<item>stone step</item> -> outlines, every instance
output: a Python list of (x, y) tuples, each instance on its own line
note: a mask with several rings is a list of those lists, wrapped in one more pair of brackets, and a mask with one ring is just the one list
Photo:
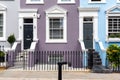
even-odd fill
[(100, 58), (100, 55), (93, 55), (93, 58)]
[(109, 69), (104, 67), (105, 66), (99, 65), (95, 65), (94, 67), (93, 65), (92, 72), (97, 73), (111, 73), (113, 71)]
[(99, 58), (93, 58), (93, 61), (101, 61), (101, 59)]

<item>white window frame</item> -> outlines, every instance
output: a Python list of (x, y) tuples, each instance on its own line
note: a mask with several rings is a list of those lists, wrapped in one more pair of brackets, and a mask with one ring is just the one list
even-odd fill
[(43, 0), (37, 1), (26, 0), (26, 4), (44, 4), (44, 1)]
[[(55, 6), (51, 8), (47, 10), (46, 11), (46, 43), (67, 43), (67, 11), (58, 6)], [(61, 18), (62, 16), (63, 20), (63, 39), (50, 39), (49, 28), (49, 18)]]
[(88, 4), (89, 3), (106, 3), (106, 0), (96, 1), (89, 0)]
[(106, 41), (109, 42), (120, 42), (120, 38), (115, 37), (117, 38), (109, 38), (108, 35), (108, 24), (109, 26), (108, 21), (108, 17), (111, 16), (120, 16), (120, 14), (107, 14), (106, 17), (106, 27), (107, 25), (106, 32)]
[(117, 0), (117, 3), (120, 3), (120, 0)]
[(5, 34), (6, 36), (6, 11), (0, 10), (0, 14), (3, 14), (3, 35), (4, 36), (0, 37), (0, 41), (5, 41), (6, 39)]
[(75, 2), (75, 0), (66, 1), (58, 0), (58, 2), (56, 3), (61, 4), (74, 4)]

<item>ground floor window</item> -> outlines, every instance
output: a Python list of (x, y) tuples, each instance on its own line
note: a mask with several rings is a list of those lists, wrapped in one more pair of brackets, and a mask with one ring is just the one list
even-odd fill
[(50, 64), (57, 64), (58, 62), (62, 62), (63, 60), (63, 55), (57, 54), (51, 54), (50, 56), (49, 54), (48, 60)]
[(3, 37), (3, 14), (0, 13), (0, 37)]
[(50, 34), (49, 38), (52, 39), (63, 39), (63, 29), (64, 31), (63, 24), (63, 18), (49, 18), (49, 36)]
[(120, 38), (120, 16), (109, 16), (108, 19), (108, 37), (111, 38)]

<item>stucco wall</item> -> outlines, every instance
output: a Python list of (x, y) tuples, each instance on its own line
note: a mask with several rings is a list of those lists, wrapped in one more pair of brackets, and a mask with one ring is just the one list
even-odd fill
[(15, 34), (15, 37), (18, 38), (18, 11), (20, 6), (20, 2), (19, 1), (21, 0), (14, 0), (10, 1), (0, 1), (0, 5), (1, 4), (7, 7), (6, 16), (6, 36), (5, 34), (6, 38), (6, 41), (2, 41), (2, 43), (0, 40), (0, 45), (4, 45), (5, 47), (9, 47), (10, 46), (8, 42), (7, 41), (7, 37), (11, 34)]
[[(38, 31), (39, 45), (38, 43), (39, 47), (39, 50), (63, 50), (61, 51), (66, 50), (79, 50), (80, 48), (79, 41), (78, 43), (79, 27), (79, 15), (78, 15), (79, 13), (77, 9), (77, 8), (79, 5), (79, 0), (75, 0), (76, 2), (76, 4), (57, 4), (57, 0), (52, 0), (52, 3), (51, 0), (44, 0), (44, 4), (40, 5), (41, 4), (37, 5), (31, 5), (25, 4), (25, 1), (27, 0), (21, 0), (21, 8), (24, 9), (28, 8), (29, 9), (34, 8), (39, 9), (38, 12), (41, 16), (40, 15), (40, 19), (38, 19)], [(54, 6), (56, 5), (60, 6), (68, 11), (67, 16), (67, 43), (48, 43), (44, 42), (46, 41), (46, 22), (45, 18), (46, 20), (45, 10), (49, 9), (50, 7)]]
[[(80, 7), (99, 7), (100, 11), (99, 9), (98, 16), (98, 37), (100, 40), (100, 42), (101, 40), (103, 44), (106, 49), (108, 45), (111, 44), (111, 42), (108, 43), (106, 40), (106, 29), (108, 26), (106, 24), (106, 11), (111, 8), (117, 5), (120, 5), (118, 2), (117, 4), (117, 0), (106, 0), (106, 3), (88, 3), (88, 0), (80, 0)], [(112, 43), (116, 43), (116, 42), (112, 42)], [(120, 43), (117, 42), (118, 43), (116, 44), (120, 44)]]

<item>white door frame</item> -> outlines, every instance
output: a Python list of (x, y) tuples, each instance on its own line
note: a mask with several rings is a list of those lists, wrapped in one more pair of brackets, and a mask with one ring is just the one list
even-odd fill
[(93, 49), (95, 49), (95, 41), (98, 41), (98, 8), (79, 8), (79, 12), (80, 10), (79, 15), (79, 40), (82, 41), (83, 41), (83, 24), (84, 22), (83, 21), (84, 17), (92, 17), (93, 19)]
[(37, 32), (37, 9), (23, 9), (19, 11), (19, 39), (17, 40), (21, 41), (21, 50), (24, 50), (23, 45), (24, 47), (23, 42), (24, 44), (23, 40), (24, 42), (23, 35), (24, 35), (23, 32), (24, 28), (23, 27), (24, 23), (23, 25), (24, 21), (23, 22), (24, 18), (33, 18), (33, 41), (38, 41)]

